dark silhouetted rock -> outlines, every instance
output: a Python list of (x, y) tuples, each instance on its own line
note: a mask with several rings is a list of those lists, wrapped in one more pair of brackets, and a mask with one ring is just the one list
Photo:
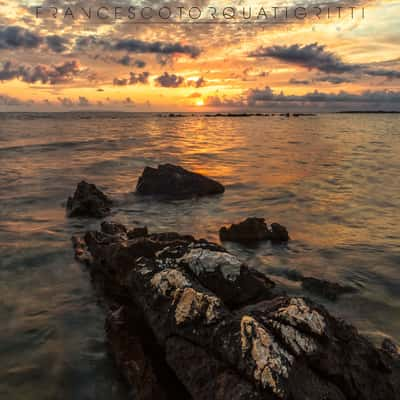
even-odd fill
[(200, 174), (189, 171), (181, 167), (170, 164), (159, 165), (157, 168), (146, 167), (143, 171), (142, 175), (139, 179), (136, 188), (136, 193), (143, 195), (152, 195), (178, 199), (183, 199), (193, 197), (210, 195), (223, 193), (225, 189), (223, 185), (216, 181)]
[(381, 346), (382, 349), (387, 352), (391, 355), (397, 358), (400, 358), (400, 354), (399, 349), (395, 342), (388, 338), (384, 338), (386, 339), (383, 339)]
[(148, 235), (148, 231), (147, 227), (143, 226), (145, 227), (136, 227), (128, 232), (128, 238), (131, 239), (137, 238), (140, 237), (144, 237)]
[[(118, 366), (128, 382), (136, 390), (137, 398), (157, 398), (160, 385), (165, 389), (165, 382), (172, 382), (176, 389), (175, 399), (214, 400), (399, 400), (400, 378), (400, 366), (392, 351), (377, 349), (352, 326), (332, 316), (321, 306), (303, 297), (275, 296), (272, 282), (247, 266), (219, 245), (175, 233), (149, 234), (145, 237), (130, 239), (123, 235), (112, 235), (102, 232), (87, 232), (84, 241), (75, 239), (78, 247), (90, 252), (93, 259), (90, 270), (96, 287), (100, 287), (105, 295), (105, 301), (114, 305), (107, 321), (107, 337)], [(135, 319), (129, 313), (141, 313), (140, 322), (130, 323)]]
[(129, 314), (127, 307), (121, 306), (114, 310), (110, 310), (107, 314), (105, 326), (107, 342), (110, 351), (118, 368), (122, 373), (126, 381), (133, 390), (133, 398), (140, 400), (152, 400), (156, 399), (165, 400), (168, 398), (164, 390), (157, 377), (155, 369), (151, 359), (146, 354), (142, 340), (132, 323), (134, 320)]
[(82, 180), (77, 186), (76, 190), (73, 196), (68, 198), (67, 205), (67, 213), (68, 217), (81, 217), (102, 218), (106, 216), (111, 212), (110, 208), (112, 204), (111, 200), (93, 184), (90, 184)]
[(352, 293), (356, 292), (356, 289), (350, 286), (341, 285), (335, 282), (332, 282), (311, 277), (302, 277), (302, 287), (309, 292), (326, 298), (333, 301), (337, 299), (337, 297), (343, 294)]
[(120, 223), (116, 222), (107, 221), (103, 221), (101, 224), (101, 231), (104, 233), (112, 235), (116, 235), (127, 234), (127, 231), (124, 225)]
[(287, 229), (283, 226), (277, 223), (272, 223), (271, 226), (270, 240), (276, 242), (285, 242), (289, 241), (289, 235)]
[(220, 240), (223, 241), (229, 241), (243, 243), (253, 243), (258, 241), (269, 240), (276, 242), (287, 242), (289, 239), (288, 231), (285, 227), (277, 223), (271, 224), (271, 229), (268, 228), (264, 218), (251, 217), (239, 223), (233, 224), (229, 227), (222, 227), (219, 232)]

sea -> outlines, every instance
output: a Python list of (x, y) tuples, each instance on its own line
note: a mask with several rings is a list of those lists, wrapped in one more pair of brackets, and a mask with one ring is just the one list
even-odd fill
[[(229, 117), (198, 114), (167, 115), (159, 114), (66, 112), (62, 113), (0, 113), (0, 398), (11, 400), (124, 400), (130, 395), (107, 352), (104, 331), (104, 312), (92, 287), (87, 269), (74, 260), (70, 237), (99, 227), (101, 220), (67, 219), (65, 211), (66, 200), (81, 179), (93, 183), (116, 201), (109, 220), (121, 222), (130, 226), (146, 225), (151, 232), (175, 231), (218, 242), (219, 228), (252, 216), (265, 218), (268, 223), (277, 222), (287, 227), (291, 238), (288, 244), (274, 245), (268, 242), (249, 247), (226, 243), (226, 248), (251, 266), (266, 274), (290, 294), (307, 296), (322, 304), (337, 317), (344, 318), (377, 345), (386, 337), (400, 343), (400, 114), (323, 114), (289, 117), (282, 115)], [(135, 186), (144, 166), (172, 163), (217, 179), (226, 186), (224, 195), (167, 202), (135, 195)], [(356, 291), (333, 302), (304, 291), (298, 282), (289, 279), (292, 269), (304, 275), (352, 286)]]

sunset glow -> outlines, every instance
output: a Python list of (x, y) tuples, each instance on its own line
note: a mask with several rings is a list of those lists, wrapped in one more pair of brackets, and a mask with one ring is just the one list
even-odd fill
[[(100, 1), (69, 2), (71, 16), (66, 5), (59, 4), (55, 18), (48, 3), (43, 3), (38, 11), (36, 2), (0, 1), (0, 109), (5, 110), (58, 110), (95, 109), (133, 111), (187, 111), (200, 108), (211, 111), (252, 109), (273, 110), (309, 109), (322, 111), (341, 109), (400, 109), (400, 34), (399, 29), (400, 1), (362, 0), (352, 9), (353, 1), (331, 2), (342, 7), (340, 17), (333, 5), (329, 12), (322, 6), (319, 19), (311, 6), (303, 18), (282, 19), (283, 3), (278, 0), (279, 24), (272, 18), (272, 8), (266, 9), (267, 19), (245, 25), (238, 12), (236, 19), (210, 20), (205, 11), (200, 19), (190, 19), (187, 13), (180, 20), (175, 14), (166, 21), (159, 17), (140, 21), (137, 10), (134, 21), (129, 19), (129, 8), (139, 4), (128, 0), (107, 2), (107, 17)], [(245, 5), (258, 14), (262, 5), (256, 2)], [(295, 3), (288, 1), (288, 16), (296, 12)], [(166, 5), (158, 2), (152, 5), (156, 11)], [(232, 5), (243, 11), (243, 3)], [(211, 3), (206, 3), (200, 10), (207, 10)], [(185, 0), (184, 5), (189, 8), (194, 5)], [(378, 42), (379, 46), (371, 42), (371, 35)]]

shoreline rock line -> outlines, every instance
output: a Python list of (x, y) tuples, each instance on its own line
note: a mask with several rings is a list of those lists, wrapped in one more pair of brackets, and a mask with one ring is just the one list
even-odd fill
[(149, 233), (142, 231), (143, 235), (129, 238), (129, 230), (120, 224), (102, 223), (101, 231), (88, 231), (83, 238), (73, 238), (76, 259), (88, 265), (94, 285), (103, 300), (107, 310), (106, 331), (108, 344), (118, 367), (135, 394), (135, 399), (176, 398), (202, 400), (281, 400), (398, 400), (400, 391), (400, 365), (389, 344), (384, 351), (376, 348), (353, 327), (345, 322), (332, 316), (321, 306), (304, 297), (290, 297), (279, 291), (270, 279), (247, 265), (219, 245), (187, 235), (175, 233)]
[[(161, 200), (165, 199), (170, 200), (172, 199), (181, 200), (225, 193), (225, 187), (217, 181), (195, 172), (189, 171), (179, 166), (168, 164), (163, 164), (155, 168), (149, 167), (145, 167), (141, 175), (138, 179), (136, 187), (136, 194), (143, 196), (147, 195), (156, 197)], [(70, 218), (76, 217), (103, 218), (110, 214), (113, 201), (95, 185), (82, 180), (78, 184), (73, 195), (68, 197), (66, 205), (67, 216)]]

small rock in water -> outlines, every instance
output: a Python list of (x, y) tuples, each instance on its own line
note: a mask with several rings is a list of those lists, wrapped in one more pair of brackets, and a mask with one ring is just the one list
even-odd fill
[(270, 240), (276, 242), (285, 242), (289, 241), (289, 235), (287, 230), (285, 226), (278, 224), (280, 223), (272, 223), (271, 226)]
[(108, 197), (93, 184), (90, 184), (82, 180), (77, 186), (76, 190), (73, 196), (68, 198), (67, 205), (67, 217), (81, 217), (102, 218), (106, 216), (110, 213), (110, 209), (112, 202)]
[(285, 227), (277, 223), (271, 223), (271, 229), (268, 228), (264, 218), (251, 217), (237, 224), (233, 224), (229, 227), (222, 227), (219, 232), (219, 234), (221, 241), (229, 241), (243, 243), (250, 243), (265, 240), (270, 240), (276, 242), (287, 242), (289, 239), (288, 231)]
[(136, 192), (141, 195), (154, 195), (177, 199), (182, 199), (223, 193), (225, 189), (223, 185), (216, 181), (200, 174), (189, 171), (181, 167), (170, 164), (163, 164), (156, 168), (146, 167), (138, 181), (136, 188)]

